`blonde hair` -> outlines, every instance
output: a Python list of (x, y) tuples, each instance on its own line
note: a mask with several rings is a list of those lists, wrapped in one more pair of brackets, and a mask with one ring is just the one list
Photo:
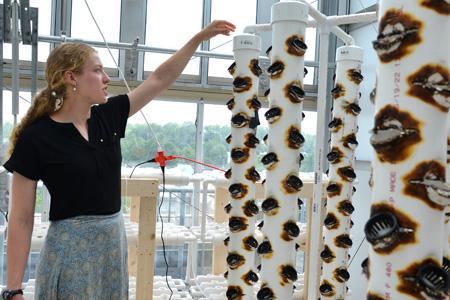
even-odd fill
[(42, 117), (50, 115), (55, 109), (56, 98), (64, 99), (68, 88), (64, 79), (64, 72), (71, 71), (77, 74), (81, 74), (83, 68), (90, 54), (96, 52), (94, 48), (82, 43), (63, 43), (53, 49), (48, 58), (46, 64), (45, 76), (47, 83), (47, 87), (38, 93), (35, 97), (25, 116), (21, 119), (20, 123), (16, 126), (10, 136), (9, 147), (7, 157), (11, 155), (14, 150), (17, 140), (23, 129), (30, 125)]

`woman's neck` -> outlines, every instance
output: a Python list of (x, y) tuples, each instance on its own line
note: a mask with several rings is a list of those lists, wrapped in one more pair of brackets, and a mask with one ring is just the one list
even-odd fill
[(82, 103), (81, 101), (74, 101), (75, 99), (71, 101), (69, 100), (64, 100), (62, 107), (57, 111), (50, 115), (56, 121), (66, 123), (72, 123), (82, 125), (86, 124), (86, 120), (90, 118), (90, 112), (91, 106), (86, 103)]

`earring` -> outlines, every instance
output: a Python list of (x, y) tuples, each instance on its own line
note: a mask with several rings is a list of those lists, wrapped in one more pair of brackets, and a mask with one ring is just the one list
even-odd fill
[(55, 103), (54, 110), (55, 111), (59, 110), (62, 106), (63, 104), (63, 98), (57, 98), (57, 95), (55, 91), (52, 91), (51, 94), (55, 99)]
[(55, 101), (55, 106), (54, 111), (57, 111), (58, 110), (62, 107), (63, 103), (63, 99), (61, 98), (57, 98)]
[(73, 91), (76, 92), (77, 91), (76, 82), (73, 87)]

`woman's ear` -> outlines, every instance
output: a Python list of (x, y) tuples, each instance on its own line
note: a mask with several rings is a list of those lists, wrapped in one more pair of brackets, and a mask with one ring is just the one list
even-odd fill
[(64, 74), (64, 80), (68, 86), (76, 85), (76, 78), (74, 72), (70, 71), (65, 71)]

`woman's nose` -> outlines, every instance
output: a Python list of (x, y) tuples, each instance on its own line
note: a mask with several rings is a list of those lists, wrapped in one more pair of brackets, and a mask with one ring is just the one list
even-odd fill
[(106, 72), (104, 72), (104, 81), (105, 83), (109, 83), (110, 82), (110, 78)]

